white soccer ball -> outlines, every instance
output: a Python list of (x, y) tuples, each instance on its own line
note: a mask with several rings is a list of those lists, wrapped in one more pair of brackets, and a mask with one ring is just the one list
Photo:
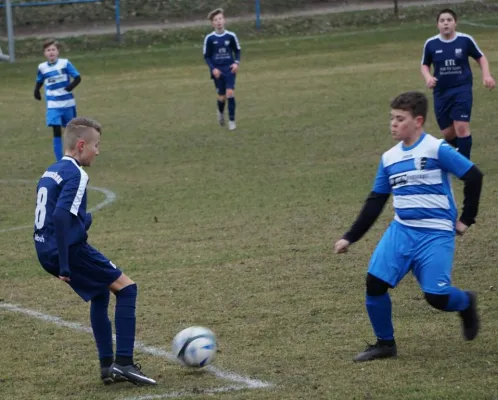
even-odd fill
[(172, 345), (172, 350), (174, 355), (179, 361), (183, 365), (190, 367), (201, 368), (211, 364), (215, 357), (217, 349), (216, 336), (210, 329), (198, 326), (194, 326), (185, 329), (178, 333), (173, 340)]

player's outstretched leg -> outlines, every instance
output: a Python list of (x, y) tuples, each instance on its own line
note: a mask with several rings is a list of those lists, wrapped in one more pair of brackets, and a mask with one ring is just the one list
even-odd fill
[(225, 125), (224, 112), (226, 101), (226, 100), (225, 96), (218, 96), (217, 105), (218, 108), (217, 113), (218, 123), (219, 121), (220, 126), (224, 126)]
[(392, 305), (389, 293), (388, 294), (389, 284), (369, 273), (367, 276), (367, 284), (366, 307), (374, 332), (377, 338), (377, 342), (373, 345), (368, 345), (366, 349), (355, 356), (352, 361), (358, 362), (369, 361), (377, 359), (394, 357), (397, 356), (397, 349), (394, 337), (394, 331), (392, 321)]
[(458, 311), (462, 320), (462, 331), (463, 335), (466, 340), (473, 340), (477, 336), (479, 329), (479, 320), (477, 310), (477, 297), (475, 293), (464, 291), (455, 287), (449, 286), (441, 294), (425, 293), (425, 297), (428, 303), (433, 307), (440, 310), (448, 312), (453, 312)]
[(135, 339), (136, 319), (135, 311), (136, 307), (137, 289), (137, 285), (123, 274), (111, 287), (116, 296), (115, 320), (116, 334), (116, 356), (115, 361), (111, 367), (111, 373), (114, 378), (121, 377), (132, 383), (139, 385), (143, 384), (150, 385), (155, 385), (157, 381), (146, 376), (141, 370), (141, 365), (133, 363), (133, 352)]

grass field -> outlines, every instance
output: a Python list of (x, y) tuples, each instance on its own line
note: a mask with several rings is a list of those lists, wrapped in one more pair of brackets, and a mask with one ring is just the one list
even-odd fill
[[(100, 156), (89, 172), (91, 185), (108, 188), (116, 194), (116, 201), (95, 214), (89, 239), (139, 284), (138, 339), (152, 346), (168, 349), (174, 334), (184, 327), (199, 324), (212, 328), (219, 337), (220, 351), (215, 366), (275, 385), (271, 388), (212, 394), (202, 392), (231, 384), (206, 373), (194, 373), (139, 350), (135, 357), (160, 384), (154, 388), (139, 388), (128, 385), (104, 387), (99, 383), (96, 351), (90, 335), (0, 308), (0, 399), (120, 399), (177, 392), (192, 393), (187, 399), (210, 398), (242, 400), (283, 399), (498, 399), (498, 380), (497, 238), (498, 137), (496, 133), (496, 94), (483, 89), (477, 67), (472, 128), (474, 136), (473, 158), (486, 175), (479, 221), (464, 238), (458, 238), (454, 280), (457, 285), (479, 291), (483, 327), (477, 340), (467, 344), (461, 337), (458, 315), (436, 312), (426, 304), (416, 283), (410, 275), (393, 293), (394, 320), (400, 355), (398, 359), (357, 365), (350, 360), (373, 337), (364, 306), (364, 276), (371, 252), (393, 214), (389, 205), (373, 229), (345, 255), (333, 255), (332, 246), (353, 221), (368, 194), (380, 155), (393, 144), (388, 129), (390, 99), (403, 90), (425, 90), (419, 72), (422, 44), (435, 30), (426, 26), (409, 25), (384, 32), (242, 41), (243, 57), (237, 88), (238, 131), (230, 132), (217, 126), (215, 94), (198, 43), (146, 50), (122, 49), (107, 53), (71, 53), (71, 58), (84, 77), (76, 92), (80, 115), (96, 117), (104, 126)], [(50, 132), (44, 125), (44, 104), (32, 98), (37, 59), (29, 58), (14, 65), (0, 64), (0, 230), (31, 224), (34, 207), (35, 182), (53, 160)], [(0, 232), (0, 301), (88, 325), (88, 307), (63, 283), (49, 277), (37, 263), (29, 228)], [(498, 20), (488, 20), (486, 28), (461, 25), (460, 29), (475, 36), (497, 73)], [(88, 191), (92, 207), (105, 199), (102, 192)], [(426, 130), (438, 134), (432, 110)], [(456, 197), (461, 201), (462, 183), (455, 182)]]

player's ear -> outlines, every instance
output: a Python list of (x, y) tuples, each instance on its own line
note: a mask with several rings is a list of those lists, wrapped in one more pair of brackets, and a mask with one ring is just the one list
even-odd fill
[(423, 116), (420, 115), (415, 118), (415, 119), (417, 126), (417, 127), (421, 127), (424, 126), (425, 120)]
[(84, 140), (78, 140), (76, 144), (76, 147), (79, 152), (82, 152), (84, 148), (85, 142)]

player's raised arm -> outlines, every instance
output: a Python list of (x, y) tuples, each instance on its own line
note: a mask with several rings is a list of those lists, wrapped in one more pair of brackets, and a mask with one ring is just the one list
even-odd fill
[(468, 227), (475, 223), (475, 219), (478, 213), (480, 199), (482, 187), (483, 175), (477, 166), (446, 143), (444, 141), (440, 146), (438, 155), (442, 168), (456, 176), (464, 182), (464, 196), (462, 213), (457, 224), (456, 230), (458, 234), (463, 234)]
[(362, 209), (357, 218), (351, 227), (335, 245), (335, 253), (341, 253), (347, 251), (349, 245), (361, 239), (363, 236), (371, 227), (380, 215), (391, 193), (391, 188), (388, 176), (384, 169), (382, 160), (379, 165), (373, 189), (367, 198)]

